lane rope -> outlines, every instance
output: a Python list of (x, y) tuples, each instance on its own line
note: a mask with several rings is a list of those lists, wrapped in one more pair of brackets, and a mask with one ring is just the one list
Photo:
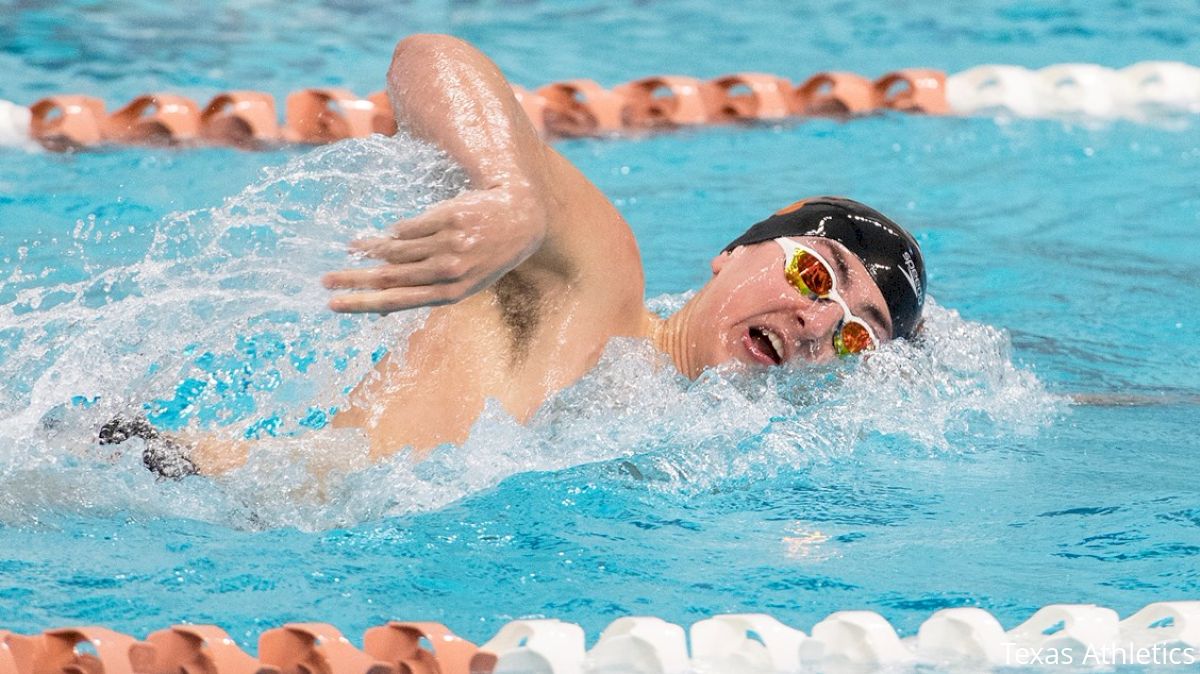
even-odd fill
[[(532, 90), (514, 85), (515, 94), (534, 126), (548, 139), (605, 136), (715, 124), (772, 122), (801, 117), (855, 118), (889, 111), (913, 114), (1145, 120), (1163, 115), (1200, 114), (1200, 67), (1178, 62), (1142, 62), (1118, 70), (1091, 64), (1058, 64), (1035, 70), (1009, 65), (983, 65), (949, 76), (940, 71), (921, 68), (898, 69), (873, 80), (851, 72), (820, 72), (798, 83), (773, 74), (741, 72), (706, 80), (680, 75), (648, 76), (607, 89), (589, 79), (555, 82)], [(310, 88), (287, 95), (281, 124), (274, 97), (260, 91), (223, 91), (203, 106), (183, 96), (162, 92), (141, 95), (109, 114), (103, 100), (79, 93), (48, 96), (27, 107), (0, 100), (0, 146), (39, 144), (52, 151), (77, 150), (97, 145), (218, 146), (264, 149), (287, 143), (318, 144), (378, 133), (390, 135), (397, 129), (385, 91), (363, 97), (344, 88)]]
[(643, 674), (679, 674), (708, 671), (768, 674), (806, 672), (867, 672), (917, 666), (978, 668), (1064, 665), (1106, 667), (1125, 665), (1193, 665), (1200, 661), (1200, 600), (1152, 603), (1122, 620), (1113, 609), (1087, 604), (1046, 606), (1007, 632), (993, 615), (980, 608), (950, 608), (936, 611), (912, 637), (902, 638), (882, 616), (870, 611), (840, 611), (827, 616), (806, 633), (765, 614), (720, 615), (691, 624), (690, 629), (653, 617), (625, 617), (613, 621), (589, 650), (581, 626), (553, 619), (517, 620), (507, 623), (487, 642), (478, 647), (435, 622), (392, 622), (366, 630), (358, 647), (332, 625), (321, 623), (292, 623), (260, 633), (256, 657), (246, 654), (219, 626), (177, 625), (151, 633), (144, 640), (96, 626), (49, 629), (35, 636), (0, 631), (0, 674), (312, 674), (485, 674), (520, 671), (530, 674), (596, 674), (616, 671)]

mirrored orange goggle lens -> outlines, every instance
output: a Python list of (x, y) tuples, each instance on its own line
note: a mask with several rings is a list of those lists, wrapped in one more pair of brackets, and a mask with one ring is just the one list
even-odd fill
[(833, 290), (833, 279), (830, 272), (820, 260), (803, 251), (798, 251), (788, 266), (788, 277), (790, 282), (802, 292), (815, 294), (822, 297), (827, 295)]
[(856, 354), (870, 349), (874, 345), (866, 328), (861, 323), (847, 323), (842, 329), (840, 334), (842, 350), (846, 353), (852, 354)]

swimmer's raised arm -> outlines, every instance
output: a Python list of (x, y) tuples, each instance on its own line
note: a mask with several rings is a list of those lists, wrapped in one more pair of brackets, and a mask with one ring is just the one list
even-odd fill
[(559, 236), (567, 227), (564, 199), (580, 197), (620, 218), (604, 197), (539, 138), (501, 72), (486, 56), (460, 39), (438, 35), (414, 35), (398, 44), (388, 75), (388, 90), (400, 130), (438, 145), (465, 169), (473, 189), (393, 226), (389, 236), (354, 241), (351, 247), (384, 264), (373, 268), (332, 272), (322, 279), (328, 288), (364, 291), (334, 297), (329, 304), (335, 311), (384, 313), (408, 308), (457, 302), (489, 286), (526, 261), (544, 273), (569, 274), (572, 268), (569, 237)]
[(402, 40), (396, 47), (387, 77), (389, 97), (400, 129), (441, 147), (466, 170), (474, 188), (484, 190), (500, 187), (545, 189), (547, 180), (545, 146), (514, 96), (510, 85), (494, 63), (468, 43), (448, 35), (415, 35)]

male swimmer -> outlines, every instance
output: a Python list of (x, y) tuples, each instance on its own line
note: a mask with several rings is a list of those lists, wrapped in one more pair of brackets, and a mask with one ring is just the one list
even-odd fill
[[(611, 202), (577, 169), (540, 139), (498, 68), (478, 50), (451, 36), (415, 35), (398, 43), (388, 74), (388, 92), (401, 130), (440, 146), (467, 171), (472, 189), (394, 225), (386, 236), (353, 241), (350, 247), (378, 264), (326, 274), (323, 285), (339, 292), (329, 303), (334, 312), (383, 314), (420, 307), (433, 307), (423, 327), (410, 336), (403, 359), (387, 355), (351, 393), (347, 407), (333, 418), (332, 426), (360, 428), (369, 440), (371, 459), (464, 441), (488, 398), (496, 400), (519, 421), (527, 421), (549, 396), (578, 380), (596, 364), (611, 337), (647, 338), (688, 378), (730, 360), (761, 368), (796, 360), (819, 362), (860, 353), (891, 339), (911, 337), (919, 326), (926, 289), (922, 254), (910, 234), (877, 211), (845, 198), (817, 197), (796, 202), (752, 226), (711, 260), (712, 277), (679, 311), (664, 320), (645, 308), (642, 264), (632, 231)], [(247, 444), (206, 441), (187, 443), (162, 436), (144, 421), (114, 420), (101, 431), (101, 442), (119, 442), (132, 435), (147, 439), (146, 466), (166, 477), (220, 473), (246, 461)]]

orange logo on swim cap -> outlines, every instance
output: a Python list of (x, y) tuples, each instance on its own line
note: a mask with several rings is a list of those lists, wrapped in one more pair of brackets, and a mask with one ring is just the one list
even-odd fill
[(808, 199), (802, 199), (791, 204), (775, 212), (774, 215), (785, 215), (800, 209), (802, 207), (810, 200)]

